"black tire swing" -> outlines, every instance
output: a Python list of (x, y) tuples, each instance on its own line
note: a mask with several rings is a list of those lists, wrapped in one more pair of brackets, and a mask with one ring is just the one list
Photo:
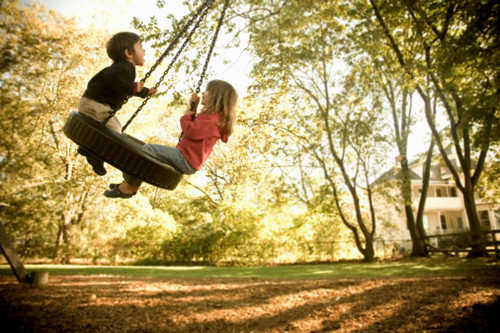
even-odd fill
[[(71, 112), (63, 128), (64, 134), (71, 140), (92, 154), (109, 164), (125, 173), (129, 174), (157, 187), (169, 190), (175, 189), (181, 180), (183, 174), (167, 163), (155, 153), (144, 148), (144, 142), (124, 133), (126, 129), (152, 96), (147, 96), (139, 107), (123, 127), (121, 134), (109, 129), (105, 125), (109, 119), (115, 115), (118, 110), (113, 110), (104, 121), (99, 122), (76, 111)], [(195, 22), (193, 27), (154, 88), (158, 88), (161, 83), (205, 17), (209, 9), (216, 0), (206, 0), (196, 11), (175, 37), (165, 51), (158, 59), (141, 81), (145, 82), (146, 80), (161, 62), (171, 51), (182, 37)], [(228, 0), (226, 0), (219, 19), (205, 62), (195, 93), (199, 93), (202, 82), (228, 5)]]

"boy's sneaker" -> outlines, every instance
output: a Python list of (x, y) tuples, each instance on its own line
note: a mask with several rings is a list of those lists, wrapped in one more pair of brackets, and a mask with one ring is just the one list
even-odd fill
[(89, 155), (88, 151), (83, 148), (79, 146), (77, 149), (77, 153), (83, 156), (87, 156)]
[(93, 170), (96, 174), (100, 176), (104, 176), (107, 172), (105, 168), (104, 167), (104, 163), (102, 160), (91, 158), (93, 157), (87, 156), (86, 155), (87, 162), (91, 165)]
[(78, 147), (77, 152), (79, 154), (86, 157), (87, 162), (92, 166), (93, 170), (96, 174), (100, 176), (104, 176), (107, 172), (105, 168), (104, 167), (104, 162), (101, 160), (95, 157), (90, 153), (82, 147)]

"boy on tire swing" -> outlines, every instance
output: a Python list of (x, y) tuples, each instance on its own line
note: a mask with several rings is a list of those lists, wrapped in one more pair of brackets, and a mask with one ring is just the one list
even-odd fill
[[(135, 66), (144, 66), (145, 51), (140, 38), (137, 34), (130, 32), (120, 32), (111, 37), (106, 46), (108, 56), (113, 60), (112, 65), (103, 69), (90, 80), (85, 91), (78, 104), (78, 112), (89, 117), (101, 122), (107, 118), (113, 112), (119, 110), (127, 99), (131, 96), (137, 96), (143, 98), (155, 94), (157, 90), (156, 88), (145, 88), (143, 82), (135, 82), (136, 73)], [(77, 152), (85, 157), (95, 173), (101, 176), (105, 175), (106, 171), (104, 167), (104, 162), (80, 146)], [(119, 133), (122, 131), (122, 125), (116, 116), (112, 116), (106, 124), (108, 128)]]

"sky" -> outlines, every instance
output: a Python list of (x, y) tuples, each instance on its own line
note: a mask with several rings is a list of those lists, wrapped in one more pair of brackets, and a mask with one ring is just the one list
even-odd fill
[[(134, 16), (146, 22), (157, 13), (158, 9), (156, 5), (157, 0), (50, 0), (40, 0), (49, 8), (55, 10), (64, 16), (68, 17), (74, 17), (83, 29), (89, 25), (101, 25), (103, 30), (107, 30), (111, 33), (122, 31), (134, 31), (131, 23)], [(230, 63), (224, 65), (223, 60), (213, 56), (210, 61), (210, 69), (214, 71), (214, 78), (208, 77), (207, 80), (214, 79), (222, 79), (231, 83), (242, 97), (244, 95), (250, 82), (247, 76), (251, 69), (252, 65), (249, 55), (243, 51), (243, 49), (233, 51), (229, 57)], [(166, 5), (162, 12), (166, 9), (177, 17), (181, 17), (189, 13), (182, 5), (183, 0), (165, 0)], [(147, 56), (155, 53), (146, 49), (146, 66), (156, 60)], [(28, 0), (22, 0), (21, 3), (29, 3), (34, 1)], [(220, 33), (218, 41), (223, 43), (222, 38)], [(160, 21), (162, 17), (157, 17)], [(209, 44), (207, 41), (207, 49)]]

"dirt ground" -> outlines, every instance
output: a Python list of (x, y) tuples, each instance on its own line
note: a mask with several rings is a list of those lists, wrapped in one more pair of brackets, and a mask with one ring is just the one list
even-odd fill
[(292, 332), (500, 332), (500, 275), (483, 275), (470, 276), (367, 279), (288, 280), (234, 279), (158, 279), (100, 276), (50, 276), (48, 285), (41, 288), (18, 284), (13, 276), (0, 276), (0, 331), (6, 332)]

